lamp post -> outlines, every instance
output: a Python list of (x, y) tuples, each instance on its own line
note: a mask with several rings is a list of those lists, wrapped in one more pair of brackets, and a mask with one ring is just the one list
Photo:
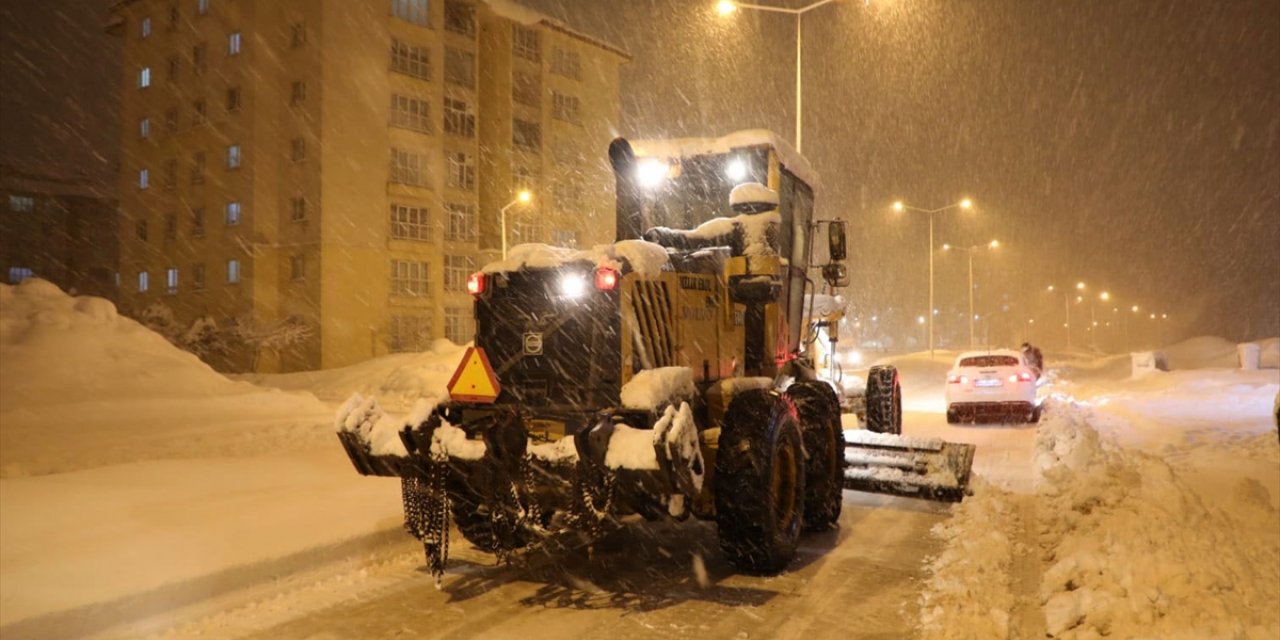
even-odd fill
[(954, 247), (948, 244), (944, 244), (942, 249), (947, 250), (955, 249), (966, 252), (968, 260), (969, 314), (969, 350), (975, 349), (975, 321), (974, 298), (973, 263), (973, 253), (975, 249), (985, 248), (993, 250), (1000, 246), (998, 240), (994, 239), (985, 245), (974, 245), (967, 247)]
[(796, 33), (796, 68), (795, 75), (796, 79), (795, 114), (796, 119), (795, 128), (795, 145), (797, 153), (802, 151), (802, 19), (805, 14), (814, 9), (836, 1), (837, 0), (819, 0), (799, 8), (788, 8), (737, 2), (733, 0), (721, 0), (716, 4), (717, 12), (722, 16), (727, 17), (739, 9), (744, 9), (795, 15)]
[(966, 210), (971, 209), (973, 205), (970, 199), (966, 198), (957, 203), (934, 209), (924, 209), (906, 205), (901, 201), (894, 202), (892, 209), (896, 212), (910, 211), (928, 214), (929, 223), (929, 298), (928, 321), (928, 339), (930, 355), (934, 356), (934, 258), (933, 254), (934, 238), (934, 218), (936, 214), (957, 208)]
[(506, 260), (508, 251), (507, 213), (510, 208), (518, 204), (528, 204), (532, 199), (532, 193), (528, 190), (520, 190), (514, 199), (506, 205), (502, 207), (500, 211), (501, 227), (501, 241), (502, 259)]
[[(1070, 311), (1071, 303), (1071, 295), (1070, 290), (1064, 288), (1063, 292), (1064, 298), (1065, 320), (1064, 327), (1066, 330), (1066, 343), (1067, 351), (1070, 351), (1072, 346), (1071, 337)], [(1075, 286), (1076, 290), (1081, 291), (1085, 290), (1086, 286), (1084, 282), (1078, 282)], [(1049, 292), (1053, 292), (1057, 290), (1055, 285), (1050, 285), (1046, 288)]]

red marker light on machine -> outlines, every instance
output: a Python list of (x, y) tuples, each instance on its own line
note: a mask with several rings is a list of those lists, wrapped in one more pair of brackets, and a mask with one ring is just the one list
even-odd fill
[(467, 291), (474, 296), (478, 296), (484, 293), (486, 286), (486, 276), (481, 272), (477, 272), (470, 275), (467, 282)]
[(597, 290), (604, 291), (611, 291), (615, 289), (619, 280), (619, 274), (616, 270), (606, 267), (600, 267), (595, 272), (594, 284)]

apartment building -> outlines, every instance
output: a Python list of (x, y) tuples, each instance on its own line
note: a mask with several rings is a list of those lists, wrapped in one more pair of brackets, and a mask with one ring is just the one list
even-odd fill
[(38, 277), (51, 281), (74, 295), (91, 295), (115, 299), (117, 291), (116, 275), (118, 270), (116, 203), (100, 180), (68, 167), (41, 163), (1, 164), (0, 167), (0, 241), (0, 268), (4, 269), (3, 281), (14, 285), (29, 277)]
[(626, 53), (507, 0), (126, 0), (115, 5), (113, 31), (125, 40), (120, 219), (121, 305), (135, 314), (158, 302), (170, 307), (181, 324), (209, 315), (220, 323), (251, 321), (263, 327), (289, 319), (307, 326), (311, 337), (291, 347), (263, 354), (233, 353), (213, 364), (228, 370), (290, 371), (343, 366), (389, 352), (421, 350), (439, 337), (466, 343), (474, 334), (466, 276), (499, 253), (499, 212), (522, 187), (534, 191), (533, 203), (509, 210), (509, 241), (585, 246), (612, 240), (613, 182), (605, 155), (619, 122), (618, 71)]

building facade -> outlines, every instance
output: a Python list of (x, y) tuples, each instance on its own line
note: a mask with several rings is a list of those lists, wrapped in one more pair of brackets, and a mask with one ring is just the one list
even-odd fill
[(180, 324), (202, 318), (267, 326), (287, 320), (308, 328), (306, 340), (259, 356), (233, 352), (214, 365), (228, 370), (290, 371), (343, 366), (389, 352), (420, 350), (441, 336), (462, 343), (472, 339), (471, 301), (465, 290), (467, 276), (500, 252), (499, 212), (522, 187), (534, 191), (533, 204), (510, 209), (510, 241), (586, 246), (613, 239), (613, 182), (605, 153), (619, 122), (618, 69), (626, 54), (506, 0), (127, 0), (116, 5), (114, 31), (125, 40), (120, 211), (121, 307), (132, 314), (158, 303), (168, 306)]
[(15, 284), (29, 277), (38, 277), (51, 281), (73, 295), (93, 295), (115, 300), (117, 292), (118, 252), (116, 204), (102, 184), (78, 172), (66, 168), (26, 163), (21, 166), (0, 165), (0, 267), (4, 268), (3, 282)]

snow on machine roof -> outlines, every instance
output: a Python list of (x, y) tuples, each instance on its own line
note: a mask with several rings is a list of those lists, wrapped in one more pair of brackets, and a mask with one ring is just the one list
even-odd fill
[(805, 157), (798, 152), (786, 140), (771, 131), (760, 128), (733, 132), (719, 138), (695, 138), (631, 140), (630, 144), (637, 157), (673, 158), (730, 153), (738, 149), (766, 145), (775, 149), (782, 164), (792, 173), (812, 187), (819, 187), (819, 176)]

